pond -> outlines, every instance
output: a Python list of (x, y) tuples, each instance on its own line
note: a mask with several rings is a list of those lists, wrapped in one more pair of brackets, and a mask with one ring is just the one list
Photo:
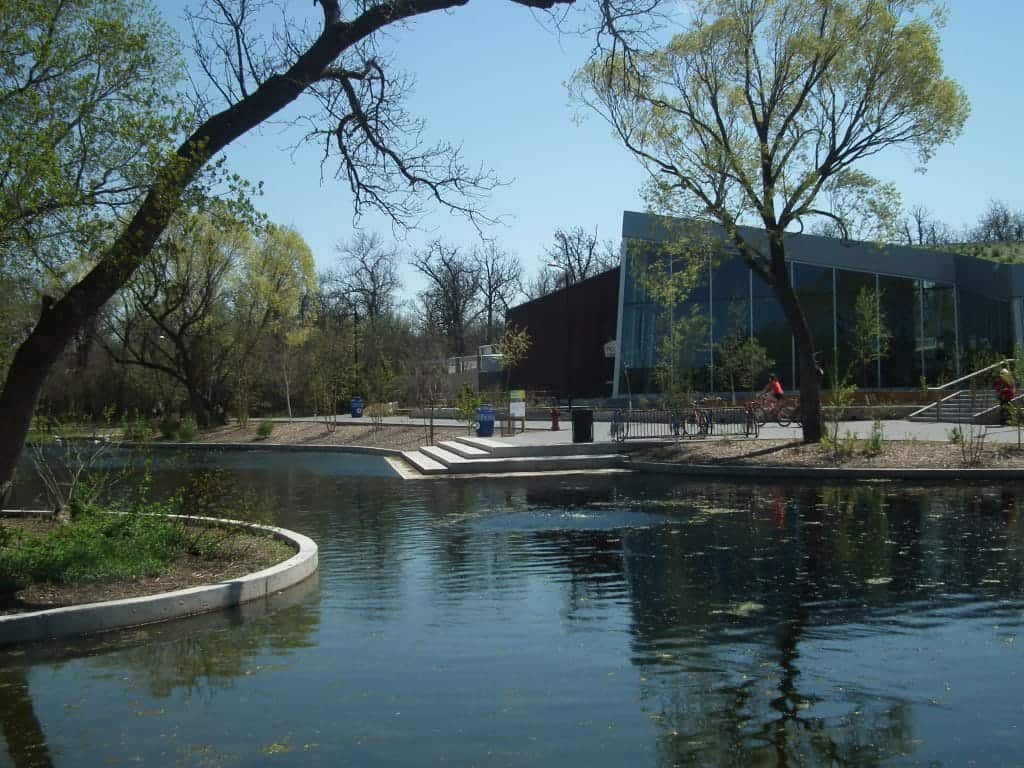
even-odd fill
[(169, 487), (198, 464), (219, 463), (239, 482), (274, 500), (275, 522), (313, 537), (321, 546), (318, 578), (263, 605), (90, 640), (0, 652), (0, 766), (450, 765), (545, 766), (1024, 765), (1024, 637), (1024, 487), (918, 487), (896, 483), (818, 486), (726, 483), (618, 475), (535, 479), (401, 482), (376, 459), (304, 454), (203, 455), (156, 470), (160, 483)]

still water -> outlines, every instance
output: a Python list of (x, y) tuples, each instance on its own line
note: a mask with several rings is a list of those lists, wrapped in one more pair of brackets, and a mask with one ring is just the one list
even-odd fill
[[(249, 454), (217, 460), (239, 481), (274, 500), (275, 522), (309, 535), (320, 544), (320, 576), (264, 605), (94, 640), (0, 653), (0, 766), (336, 766), (908, 766), (1024, 766), (1024, 520), (1024, 488), (920, 487), (895, 484), (820, 486), (720, 483), (629, 477), (403, 482), (366, 457)], [(191, 470), (182, 466), (156, 470), (167, 486)]]

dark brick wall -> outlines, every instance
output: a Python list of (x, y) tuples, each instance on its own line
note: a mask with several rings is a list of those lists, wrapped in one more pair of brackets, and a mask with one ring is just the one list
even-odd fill
[(544, 391), (564, 399), (568, 368), (569, 395), (576, 398), (610, 397), (614, 358), (605, 358), (603, 348), (605, 343), (615, 338), (619, 287), (619, 268), (615, 268), (569, 287), (567, 295), (564, 289), (510, 309), (506, 317), (507, 323), (528, 329), (532, 342), (528, 358), (511, 372), (511, 388), (535, 392)]

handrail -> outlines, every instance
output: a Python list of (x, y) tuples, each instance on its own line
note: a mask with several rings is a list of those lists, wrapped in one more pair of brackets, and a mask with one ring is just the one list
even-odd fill
[(940, 408), (941, 404), (953, 399), (957, 397), (968, 390), (959, 390), (950, 394), (922, 407), (908, 415), (906, 419), (911, 419), (922, 414), (930, 409), (935, 408), (936, 420), (938, 420), (940, 413)]
[(928, 387), (928, 391), (936, 391), (943, 390), (968, 380), (978, 375), (1002, 366), (1004, 367), (1008, 364), (1014, 362), (1012, 358), (1008, 358), (997, 362), (985, 368), (975, 371), (950, 382), (934, 387)]

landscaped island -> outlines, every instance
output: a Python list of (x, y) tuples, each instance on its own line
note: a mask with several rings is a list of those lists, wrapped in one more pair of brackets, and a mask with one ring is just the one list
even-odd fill
[(151, 595), (230, 580), (278, 564), (294, 555), (296, 548), (261, 531), (233, 526), (229, 527), (161, 514), (128, 513), (114, 514), (89, 509), (64, 523), (53, 516), (0, 517), (0, 615)]

